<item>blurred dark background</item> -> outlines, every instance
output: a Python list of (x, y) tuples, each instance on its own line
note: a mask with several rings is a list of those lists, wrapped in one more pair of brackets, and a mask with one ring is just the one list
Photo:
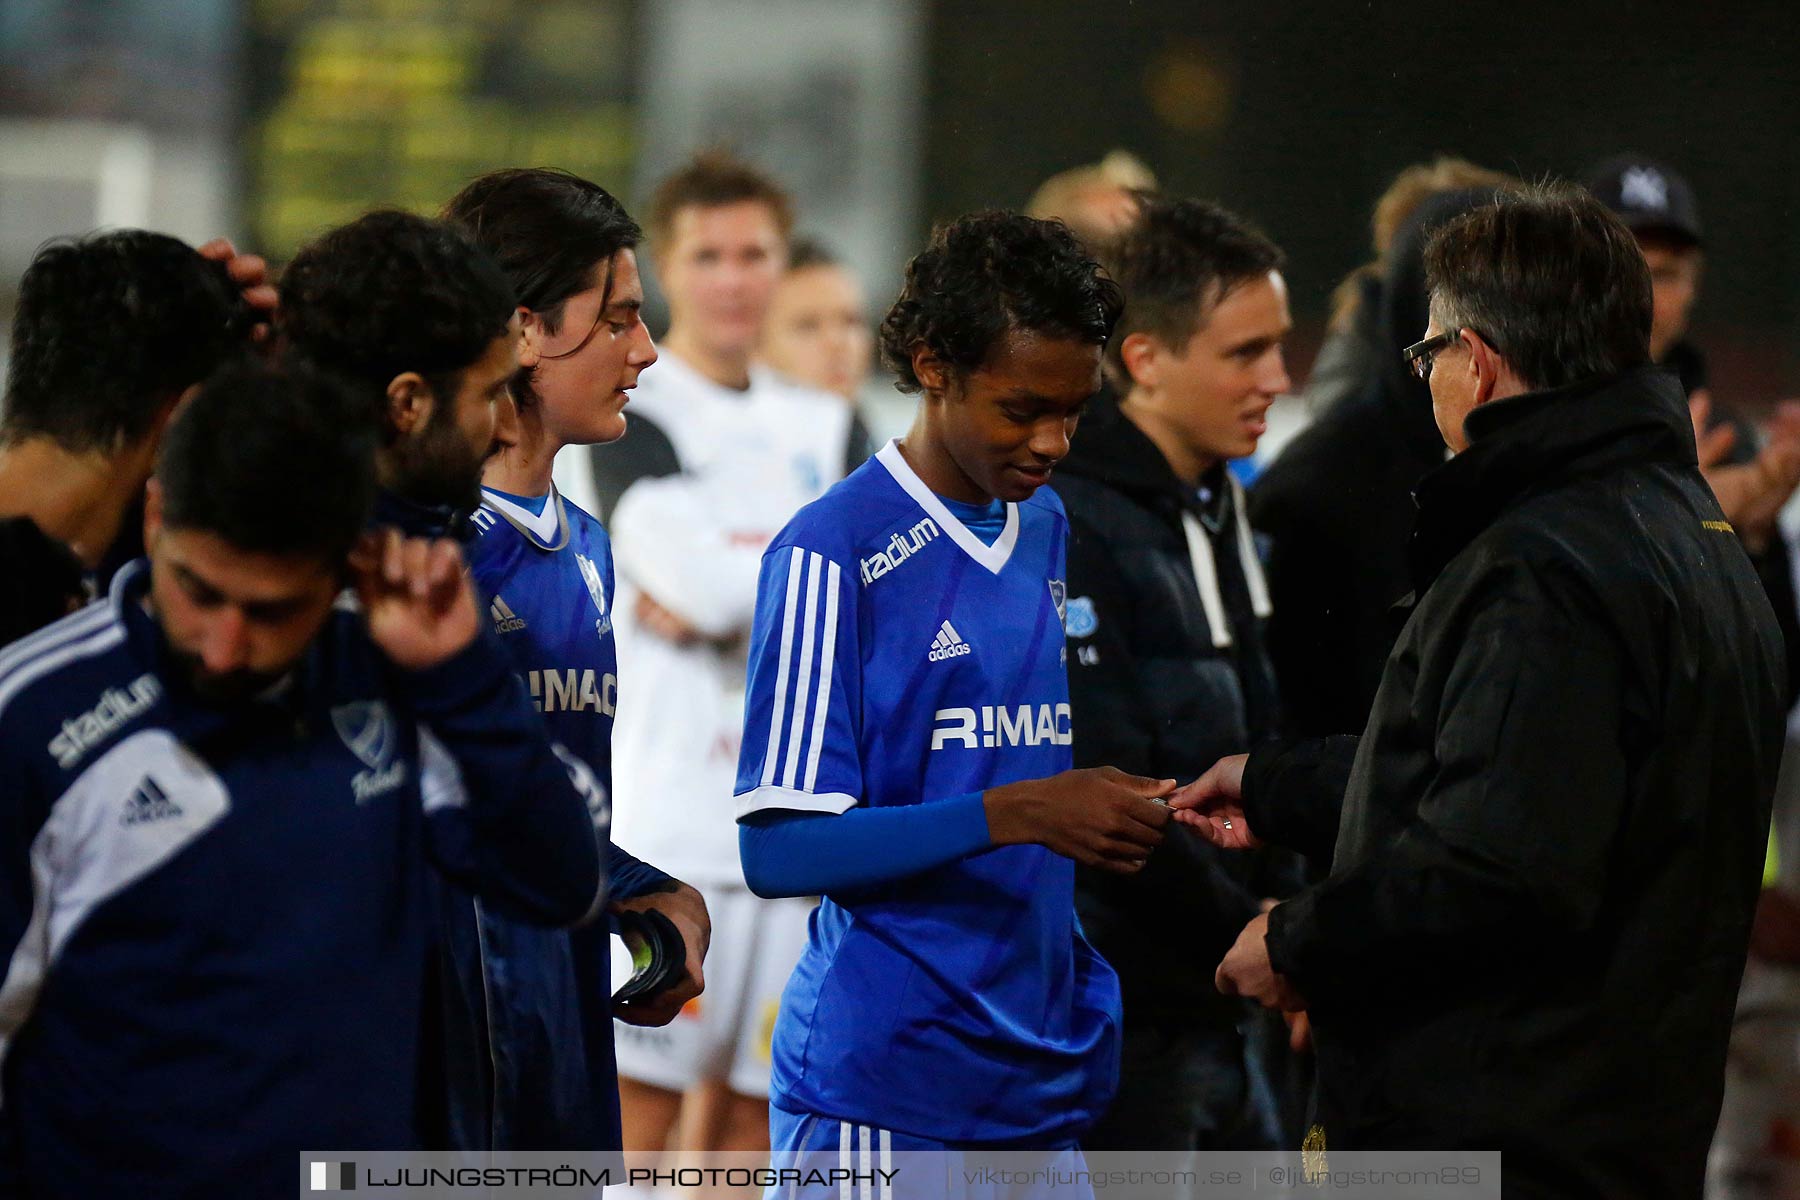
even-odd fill
[(1800, 310), (1800, 8), (1790, 4), (1534, 3), (1493, 6), (1394, 0), (1371, 3), (1266, 0), (1254, 5), (1201, 5), (1172, 0), (1061, 0), (1024, 22), (1007, 0), (959, 0), (934, 7), (928, 61), (929, 120), (923, 196), (934, 217), (982, 205), (1022, 203), (1038, 180), (1071, 162), (1096, 160), (1108, 147), (1127, 146), (1151, 164), (1168, 190), (1213, 197), (1261, 222), (1288, 252), (1296, 316), (1316, 327), (1334, 282), (1369, 255), (1370, 205), (1399, 169), (1444, 153), (1532, 178), (1574, 174), (1609, 154), (1628, 150), (1661, 158), (1694, 184), (1707, 232), (1707, 273), (1697, 314), (1697, 338), (1711, 352), (1719, 392), (1758, 403), (1795, 390)]
[(1582, 3), (1475, 6), (1396, 0), (1363, 4), (1294, 0), (1202, 5), (1173, 0), (1063, 0), (1031, 7), (1001, 0), (6, 0), (0, 4), (0, 294), (43, 239), (103, 224), (145, 223), (197, 240), (224, 231), (279, 258), (308, 236), (377, 202), (432, 210), (465, 179), (491, 166), (527, 162), (570, 166), (641, 204), (656, 176), (697, 147), (728, 141), (795, 185), (805, 229), (827, 235), (867, 275), (878, 304), (934, 220), (979, 207), (1021, 205), (1047, 175), (1123, 147), (1145, 160), (1169, 190), (1211, 196), (1257, 219), (1288, 251), (1302, 370), (1338, 279), (1369, 256), (1369, 208), (1399, 168), (1446, 153), (1529, 177), (1564, 175), (1625, 149), (1661, 158), (1695, 185), (1708, 236), (1696, 338), (1712, 356), (1716, 393), (1755, 406), (1800, 390), (1800, 240), (1795, 203), (1800, 187), (1800, 10), (1789, 4)]

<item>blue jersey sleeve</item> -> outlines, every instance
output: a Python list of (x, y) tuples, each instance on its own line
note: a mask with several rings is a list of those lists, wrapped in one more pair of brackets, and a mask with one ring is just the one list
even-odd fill
[(825, 814), (766, 810), (747, 815), (739, 825), (740, 853), (748, 888), (763, 898), (835, 894), (883, 885), (992, 848), (982, 792), (975, 792), (939, 804), (855, 809), (828, 821)]
[(823, 553), (779, 541), (763, 558), (750, 649), (744, 733), (736, 789), (738, 818), (763, 810), (780, 809), (839, 814), (858, 804), (865, 792), (860, 749), (861, 668), (856, 574)]

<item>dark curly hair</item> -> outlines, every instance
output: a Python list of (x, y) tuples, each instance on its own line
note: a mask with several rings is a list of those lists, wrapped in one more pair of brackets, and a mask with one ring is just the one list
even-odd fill
[(1176, 351), (1182, 351), (1201, 324), (1205, 312), (1243, 284), (1283, 267), (1283, 252), (1261, 231), (1217, 204), (1195, 199), (1178, 199), (1140, 192), (1138, 214), (1130, 226), (1102, 250), (1102, 256), (1126, 297), (1125, 311), (1108, 345), (1109, 363), (1124, 378), (1120, 345), (1130, 333), (1148, 333)]
[(162, 487), (164, 520), (171, 527), (210, 532), (242, 551), (283, 555), (303, 555), (329, 562), (341, 561), (369, 520), (375, 496), (374, 433), (368, 421), (355, 419), (365, 402), (346, 382), (297, 360), (277, 366), (247, 360), (209, 377), (171, 423), (160, 449), (156, 475)]
[(379, 404), (388, 384), (401, 373), (418, 372), (441, 398), (455, 396), (462, 372), (479, 361), (497, 337), (504, 335), (516, 303), (513, 288), (492, 260), (454, 226), (402, 211), (384, 210), (370, 213), (318, 238), (297, 253), (282, 276), (280, 324), (294, 352), (375, 392), (372, 402)]
[(72, 451), (108, 450), (141, 439), (166, 404), (245, 346), (253, 318), (222, 264), (207, 260), (186, 243), (164, 234), (128, 229), (51, 242), (39, 250), (22, 277), (11, 333), (11, 353), (0, 441), (43, 436)]
[(936, 228), (929, 246), (907, 264), (902, 291), (880, 326), (881, 359), (896, 375), (899, 389), (909, 393), (923, 390), (912, 364), (913, 349), (922, 344), (954, 372), (964, 375), (980, 367), (1006, 332), (1017, 330), (1104, 346), (1123, 308), (1120, 291), (1061, 221), (1044, 221), (1005, 210), (972, 214)]
[(612, 286), (610, 263), (618, 251), (635, 248), (642, 239), (641, 229), (615, 197), (598, 185), (567, 172), (548, 168), (516, 168), (493, 171), (468, 183), (446, 206), (442, 216), (462, 229), (497, 262), (517, 293), (518, 303), (540, 315), (548, 332), (556, 333), (566, 300), (592, 287), (595, 265), (608, 263), (608, 272), (602, 283), (603, 308)]

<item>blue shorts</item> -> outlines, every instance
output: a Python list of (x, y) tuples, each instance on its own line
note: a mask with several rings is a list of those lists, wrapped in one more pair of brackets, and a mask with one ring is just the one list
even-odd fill
[(1086, 1170), (1086, 1160), (1073, 1142), (1028, 1151), (949, 1143), (814, 1114), (796, 1113), (770, 1104), (771, 1167), (800, 1175), (769, 1187), (763, 1200), (912, 1200), (925, 1197), (966, 1200), (1094, 1200), (1091, 1185), (1065, 1181), (1055, 1188), (997, 1181), (975, 1168), (996, 1152), (1005, 1155), (1008, 1166), (1050, 1170), (1065, 1180)]

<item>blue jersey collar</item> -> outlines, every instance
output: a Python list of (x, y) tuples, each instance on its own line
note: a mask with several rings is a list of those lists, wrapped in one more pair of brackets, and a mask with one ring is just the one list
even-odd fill
[(1020, 522), (1017, 503), (1007, 503), (1004, 529), (990, 547), (950, 512), (943, 502), (916, 474), (901, 454), (896, 441), (891, 440), (875, 456), (894, 479), (944, 531), (956, 545), (992, 574), (999, 575), (1005, 567), (1017, 542)]

